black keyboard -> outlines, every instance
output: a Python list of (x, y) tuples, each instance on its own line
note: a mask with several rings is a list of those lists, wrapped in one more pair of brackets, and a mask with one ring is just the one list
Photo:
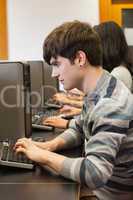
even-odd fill
[(47, 130), (53, 130), (53, 127), (51, 126), (43, 125), (42, 122), (43, 121), (47, 118), (49, 117), (56, 116), (62, 116), (64, 115), (60, 115), (59, 109), (48, 109), (42, 112), (39, 112), (36, 114), (32, 116), (32, 127), (35, 128)]
[(16, 167), (29, 169), (33, 169), (34, 166), (32, 161), (27, 158), (23, 153), (20, 153), (16, 154), (16, 153), (13, 148), (13, 147), (15, 143), (16, 142), (11, 141), (9, 142), (0, 142), (0, 164), (2, 165)]

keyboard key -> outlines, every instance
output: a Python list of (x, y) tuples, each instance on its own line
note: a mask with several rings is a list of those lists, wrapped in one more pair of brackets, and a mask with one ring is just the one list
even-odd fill
[(8, 154), (8, 146), (3, 146), (2, 152), (2, 156), (1, 159), (5, 161), (7, 160)]

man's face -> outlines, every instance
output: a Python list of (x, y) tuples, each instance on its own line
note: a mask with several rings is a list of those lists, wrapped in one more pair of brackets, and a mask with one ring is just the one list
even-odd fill
[(64, 85), (64, 89), (66, 90), (70, 90), (76, 87), (76, 88), (80, 89), (82, 82), (82, 75), (80, 67), (76, 62), (75, 59), (73, 65), (69, 60), (69, 59), (59, 56), (55, 59), (56, 58), (51, 58), (50, 62), (53, 66), (52, 77), (54, 77), (58, 78), (59, 81)]

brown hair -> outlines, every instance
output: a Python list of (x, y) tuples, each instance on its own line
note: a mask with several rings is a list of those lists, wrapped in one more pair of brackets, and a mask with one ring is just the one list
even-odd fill
[(44, 42), (43, 49), (43, 56), (45, 60), (48, 64), (50, 64), (50, 60), (52, 57), (56, 59), (58, 55), (66, 58), (68, 58), (72, 63), (76, 55), (77, 51), (82, 50), (86, 55), (88, 60), (91, 65), (96, 66), (101, 65), (102, 55), (102, 50), (100, 40), (98, 35), (92, 28), (88, 23), (84, 23), (79, 21), (74, 21), (70, 22), (67, 22), (54, 29), (46, 38)]
[(109, 71), (110, 72), (116, 67), (123, 65), (126, 67), (127, 67), (131, 74), (133, 74), (133, 64), (132, 59), (130, 54), (129, 49), (124, 33), (122, 29), (118, 24), (113, 21), (106, 21), (108, 22), (104, 22), (96, 26), (94, 26), (94, 30), (99, 34), (101, 41), (103, 49), (103, 59), (102, 57), (103, 63), (103, 68)]

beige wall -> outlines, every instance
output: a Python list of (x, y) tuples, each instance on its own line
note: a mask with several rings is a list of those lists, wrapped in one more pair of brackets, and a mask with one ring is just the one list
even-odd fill
[(38, 59), (42, 58), (42, 45), (43, 41), (46, 36), (54, 27), (67, 20), (72, 20), (76, 19), (89, 22), (92, 24), (97, 24), (99, 21), (99, 11), (98, 0), (41, 0), (7, 0), (8, 10), (8, 28), (9, 50), (9, 59)]

